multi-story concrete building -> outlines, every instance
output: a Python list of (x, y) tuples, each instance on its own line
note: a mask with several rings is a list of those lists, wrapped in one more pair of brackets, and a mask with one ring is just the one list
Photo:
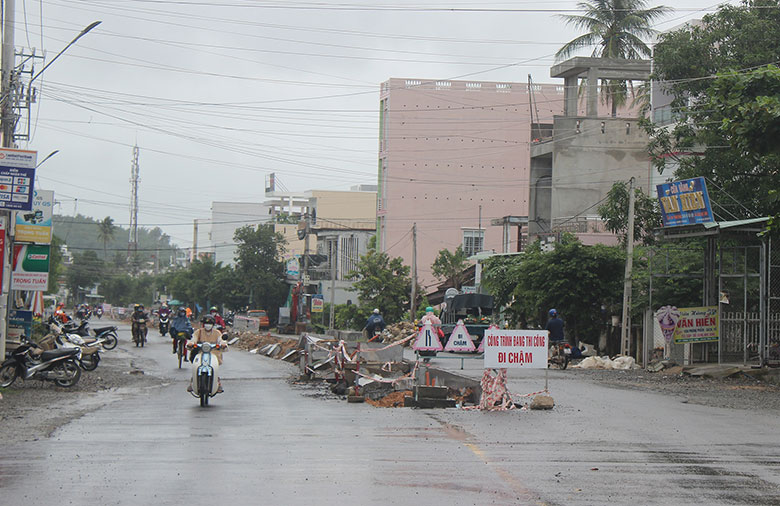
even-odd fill
[[(639, 124), (636, 109), (623, 108), (619, 117), (612, 117), (604, 108), (600, 97), (599, 80), (604, 79), (647, 81), (650, 75), (650, 62), (646, 60), (635, 60), (575, 57), (551, 68), (551, 77), (563, 78), (565, 82), (564, 113), (554, 117), (551, 135), (533, 144), (531, 150), (529, 213), (529, 233), (531, 237), (554, 237), (560, 232), (574, 232), (584, 244), (605, 243), (616, 244), (616, 237), (606, 229), (598, 214), (598, 207), (616, 181), (627, 181), (633, 177), (635, 187), (642, 187), (646, 194), (650, 194), (651, 169), (647, 151), (648, 138)], [(586, 80), (585, 113), (578, 109), (580, 79)]]
[[(376, 233), (376, 187), (361, 184), (350, 191), (330, 191), (314, 190), (308, 193), (310, 197), (309, 213), (317, 216), (312, 226), (312, 232), (316, 236), (317, 246), (313, 249), (323, 261), (310, 270), (312, 281), (318, 284), (317, 292), (323, 294), (326, 302), (333, 300), (335, 304), (343, 304), (349, 300), (357, 301), (357, 294), (351, 290), (353, 280), (350, 273), (357, 268), (359, 257), (366, 253), (369, 239)], [(335, 288), (331, 296), (331, 287)]]
[(218, 202), (212, 202), (211, 209), (211, 218), (210, 243), (216, 263), (221, 261), (223, 265), (234, 265), (236, 248), (235, 242), (233, 237), (236, 230), (244, 226), (265, 223), (271, 220), (270, 208), (267, 204), (258, 202)]
[(393, 256), (402, 256), (407, 266), (412, 264), (412, 227), (416, 222), (418, 280), (424, 286), (434, 284), (431, 266), (440, 249), (454, 250), (460, 244), (469, 255), (484, 250), (501, 251), (504, 243), (518, 245), (518, 226), (509, 228), (511, 236), (507, 237), (502, 227), (491, 227), (491, 220), (512, 216), (528, 216), (530, 146), (533, 139), (542, 135), (538, 126), (552, 123), (553, 116), (563, 111), (564, 87), (559, 85), (530, 85), (523, 83), (405, 79), (391, 79), (380, 86), (380, 137), (378, 179), (377, 228), (380, 249)]

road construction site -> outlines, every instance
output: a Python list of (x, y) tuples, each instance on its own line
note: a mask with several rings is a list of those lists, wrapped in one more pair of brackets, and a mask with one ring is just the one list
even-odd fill
[[(142, 349), (130, 347), (128, 327), (120, 326), (120, 346), (72, 391), (31, 383), (5, 390), (0, 406), (3, 421), (0, 489), (3, 495), (28, 504), (49, 504), (55, 495), (65, 504), (208, 504), (228, 499), (235, 504), (309, 504), (313, 501), (356, 501), (362, 504), (578, 504), (777, 504), (780, 500), (780, 441), (776, 434), (780, 388), (740, 372), (722, 378), (690, 375), (673, 367), (654, 373), (638, 370), (510, 370), (505, 382), (515, 408), (502, 411), (472, 410), (480, 401), (460, 394), (480, 383), (485, 371), (478, 357), (455, 361), (440, 353), (423, 366), (409, 348), (400, 347), (403, 362), (367, 364), (343, 367), (342, 374), (353, 371), (395, 379), (416, 370), (414, 375), (396, 382), (392, 391), (373, 399), (364, 393), (371, 381), (362, 382), (364, 402), (349, 402), (350, 392), (334, 393), (336, 367), (320, 366), (313, 375), (301, 374), (301, 357), (291, 362), (280, 359), (308, 338), (265, 335), (247, 336), (225, 355), (224, 380), (225, 390), (204, 410), (184, 391), (191, 371), (176, 367), (169, 340), (150, 333), (150, 342)], [(447, 387), (447, 397), (456, 407), (444, 409), (403, 408), (404, 397), (414, 397), (415, 387)], [(555, 404), (550, 410), (521, 409), (545, 385)], [(212, 487), (198, 487), (194, 468), (202, 462), (214, 478)], [(464, 386), (441, 384), (444, 375), (464, 381)], [(319, 341), (325, 358), (335, 344)], [(276, 343), (278, 351), (261, 350)], [(344, 344), (350, 357), (356, 352)]]

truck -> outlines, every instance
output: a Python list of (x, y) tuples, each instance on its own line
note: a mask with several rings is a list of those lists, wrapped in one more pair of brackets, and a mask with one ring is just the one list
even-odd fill
[(440, 317), (445, 338), (444, 346), (458, 321), (462, 319), (477, 348), (484, 336), (485, 330), (490, 326), (494, 308), (494, 298), (490, 295), (475, 293), (455, 294), (450, 291), (449, 296), (445, 296), (444, 306)]

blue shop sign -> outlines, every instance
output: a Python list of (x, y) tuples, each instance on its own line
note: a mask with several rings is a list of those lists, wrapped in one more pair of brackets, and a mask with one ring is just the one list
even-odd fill
[(714, 221), (704, 177), (695, 178), (657, 185), (657, 191), (664, 228), (710, 222)]

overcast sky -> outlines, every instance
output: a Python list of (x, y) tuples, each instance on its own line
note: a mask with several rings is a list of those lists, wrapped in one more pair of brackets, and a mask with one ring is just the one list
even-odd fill
[[(343, 189), (358, 183), (376, 184), (379, 84), (392, 77), (526, 82), (529, 72), (536, 82), (555, 82), (548, 76), (555, 50), (578, 34), (557, 15), (574, 12), (576, 1), (498, 1), (354, 0), (350, 2), (277, 0), (16, 0), (16, 47), (43, 49), (49, 60), (88, 24), (99, 19), (103, 23), (77, 42), (38, 79), (39, 99), (31, 114), (32, 140), (20, 147), (39, 151), (39, 160), (55, 149), (60, 151), (38, 169), (39, 187), (55, 190), (62, 214), (80, 213), (97, 218), (112, 216), (119, 225), (129, 223), (130, 173), (133, 144), (140, 146), (140, 225), (161, 227), (182, 247), (191, 242), (192, 218), (209, 218), (211, 201), (262, 201), (265, 176), (272, 171), (288, 190)], [(665, 30), (717, 8), (711, 0), (679, 0), (664, 4), (678, 9), (655, 28)]]

